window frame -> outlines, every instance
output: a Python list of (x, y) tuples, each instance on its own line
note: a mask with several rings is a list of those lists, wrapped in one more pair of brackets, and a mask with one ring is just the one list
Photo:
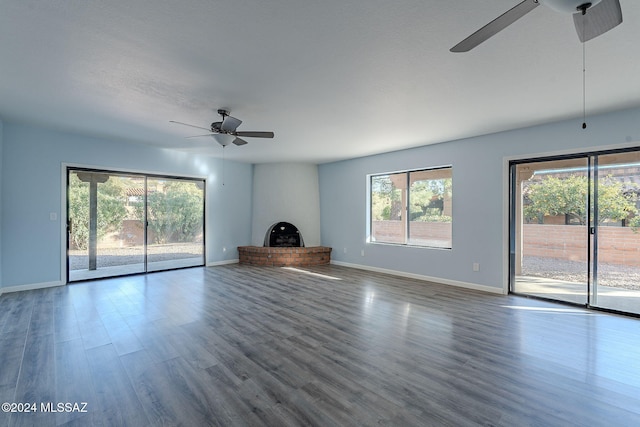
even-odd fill
[[(367, 204), (366, 221), (367, 225), (366, 238), (366, 243), (431, 249), (453, 250), (453, 213), (452, 209), (453, 193), (453, 165), (438, 166), (425, 168), (410, 169), (398, 171), (377, 173), (367, 175)], [(412, 174), (424, 172), (428, 174), (433, 172), (437, 173), (439, 171), (448, 171), (449, 177), (443, 179), (450, 179), (451, 181), (448, 191), (449, 197), (448, 208), (450, 219), (451, 229), (447, 245), (440, 245), (425, 243), (421, 244), (416, 241), (411, 239), (411, 224), (417, 222), (411, 220), (411, 185), (416, 182), (421, 181), (416, 179), (412, 182)], [(402, 216), (404, 222), (401, 226), (404, 233), (402, 242), (378, 240), (374, 233), (374, 199), (373, 195), (374, 179), (387, 176), (389, 177), (395, 175), (405, 175), (404, 180), (404, 188), (399, 189), (404, 193), (403, 198), (407, 201), (402, 203), (400, 208), (404, 212)]]

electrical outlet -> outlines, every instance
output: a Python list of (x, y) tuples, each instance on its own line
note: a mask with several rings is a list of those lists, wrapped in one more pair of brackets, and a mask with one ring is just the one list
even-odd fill
[(51, 222), (52, 221), (57, 221), (57, 213), (55, 212), (50, 212), (49, 217)]
[(480, 269), (480, 264), (476, 262), (477, 263), (473, 263), (473, 270), (474, 272), (478, 272)]
[(365, 256), (365, 252), (363, 248), (361, 251), (361, 256), (364, 257)]
[(343, 249), (343, 253), (346, 254), (347, 253), (347, 249), (345, 246)]

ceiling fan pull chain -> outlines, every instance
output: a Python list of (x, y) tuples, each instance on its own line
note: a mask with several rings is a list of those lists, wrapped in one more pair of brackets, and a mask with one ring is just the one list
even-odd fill
[[(582, 44), (582, 51), (583, 73), (582, 79), (583, 81), (583, 85), (582, 90), (583, 94), (583, 118), (582, 129), (587, 129), (586, 116), (586, 41), (583, 41)], [(586, 25), (586, 8), (582, 10), (582, 17), (584, 24), (582, 29), (583, 35), (583, 40), (584, 40), (584, 36)]]

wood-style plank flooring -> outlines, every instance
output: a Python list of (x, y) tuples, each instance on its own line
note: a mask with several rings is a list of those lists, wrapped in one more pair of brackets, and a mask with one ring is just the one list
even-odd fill
[[(38, 413), (0, 413), (0, 426), (98, 425), (103, 426), (217, 426), (344, 426), (355, 425), (420, 426), (640, 426), (640, 320), (512, 296), (495, 295), (331, 265), (301, 270), (230, 265), (210, 268), (197, 268), (83, 283), (0, 296), (0, 402), (36, 403)], [(87, 403), (86, 412), (42, 412), (40, 403)]]

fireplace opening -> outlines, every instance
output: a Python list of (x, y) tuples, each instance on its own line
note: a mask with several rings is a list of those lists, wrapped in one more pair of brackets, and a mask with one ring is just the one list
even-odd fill
[(278, 222), (269, 227), (265, 236), (264, 243), (264, 247), (304, 247), (304, 242), (301, 233), (293, 224), (286, 222)]

